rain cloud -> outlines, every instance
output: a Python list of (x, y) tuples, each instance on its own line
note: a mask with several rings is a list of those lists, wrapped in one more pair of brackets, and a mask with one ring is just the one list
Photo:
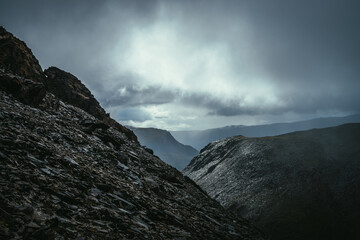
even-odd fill
[(226, 1), (167, 1), (163, 0), (145, 1), (35, 1), (4, 0), (0, 2), (0, 23), (9, 31), (27, 43), (39, 60), (43, 68), (54, 65), (74, 74), (87, 85), (101, 104), (117, 121), (141, 127), (158, 127), (172, 130), (187, 129), (200, 129), (238, 124), (254, 124), (278, 121), (290, 121), (327, 116), (341, 116), (360, 112), (360, 13), (359, 1), (322, 0)]

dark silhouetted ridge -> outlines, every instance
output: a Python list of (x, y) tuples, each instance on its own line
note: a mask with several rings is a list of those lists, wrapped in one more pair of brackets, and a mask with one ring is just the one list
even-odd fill
[(199, 153), (197, 150), (190, 146), (179, 143), (171, 134), (171, 133), (165, 130), (153, 128), (138, 128), (130, 127), (138, 137), (141, 144), (150, 148), (154, 150), (154, 153), (160, 157), (164, 161), (179, 170), (182, 170), (189, 163), (191, 159)]

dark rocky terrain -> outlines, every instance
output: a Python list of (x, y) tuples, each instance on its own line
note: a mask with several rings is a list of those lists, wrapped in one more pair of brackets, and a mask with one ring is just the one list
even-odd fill
[(100, 106), (88, 90), (75, 76), (53, 67), (43, 72), (36, 59), (24, 43), (14, 37), (4, 29), (0, 27), (0, 201), (0, 239), (263, 239), (261, 233), (245, 220), (232, 214), (205, 193), (191, 180), (153, 155), (151, 151), (140, 146), (133, 132), (111, 119)]
[(164, 161), (179, 170), (181, 170), (187, 166), (192, 158), (196, 156), (199, 152), (191, 146), (180, 144), (171, 134), (171, 133), (165, 130), (152, 128), (139, 128), (129, 127), (135, 133), (138, 138), (139, 142), (143, 145), (148, 147), (154, 150), (154, 154), (160, 157)]
[(241, 125), (228, 126), (220, 128), (217, 128), (199, 131), (171, 131), (171, 133), (178, 142), (190, 145), (199, 150), (205, 147), (210, 142), (234, 136), (240, 135), (248, 137), (256, 137), (273, 136), (298, 131), (308, 130), (316, 128), (323, 128), (337, 126), (348, 123), (360, 123), (360, 115), (350, 115), (352, 116), (340, 117), (319, 118), (308, 120), (289, 123), (277, 123), (262, 125), (247, 126)]
[(360, 124), (354, 123), (336, 127), (297, 132), (273, 137), (251, 138), (240, 136), (228, 138), (211, 143), (201, 150), (200, 154), (182, 171), (197, 183), (212, 197), (217, 200), (228, 209), (249, 220), (259, 227), (273, 239), (360, 239)]
[(31, 51), (24, 42), (18, 39), (8, 32), (0, 25), (0, 64), (1, 68), (7, 72), (11, 72), (16, 73), (26, 78), (30, 78), (34, 81), (38, 81), (43, 82), (44, 74), (40, 65), (38, 61), (34, 56)]

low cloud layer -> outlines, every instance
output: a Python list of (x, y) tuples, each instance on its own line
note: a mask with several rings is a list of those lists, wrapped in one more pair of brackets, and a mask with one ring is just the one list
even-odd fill
[(26, 42), (40, 61), (43, 68), (54, 65), (72, 73), (81, 79), (91, 90), (103, 106), (116, 119), (126, 124), (174, 129), (200, 129), (235, 124), (254, 124), (278, 121), (290, 121), (322, 116), (345, 115), (360, 112), (360, 31), (360, 5), (358, 1), (322, 0), (302, 1), (283, 0), (265, 1), (106, 1), (31, 1), (3, 0), (0, 4), (0, 24)]

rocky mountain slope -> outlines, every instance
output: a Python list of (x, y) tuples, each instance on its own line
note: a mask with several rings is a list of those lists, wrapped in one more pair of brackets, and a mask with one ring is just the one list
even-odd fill
[(297, 131), (309, 130), (315, 128), (323, 128), (337, 126), (347, 123), (360, 123), (360, 115), (352, 115), (345, 117), (337, 117), (319, 118), (305, 121), (301, 121), (289, 123), (276, 123), (272, 124), (248, 126), (238, 125), (232, 126), (228, 126), (221, 128), (217, 128), (200, 131), (171, 131), (171, 133), (177, 141), (181, 143), (190, 145), (199, 150), (206, 146), (210, 142), (222, 139), (229, 137), (240, 135), (248, 137), (255, 137), (274, 136), (278, 135), (292, 132)]
[(184, 145), (175, 140), (171, 133), (165, 130), (158, 129), (152, 128), (139, 128), (129, 127), (137, 135), (138, 139), (141, 144), (150, 148), (154, 151), (154, 154), (160, 157), (164, 161), (179, 170), (181, 170), (186, 167), (192, 158), (196, 156), (199, 152), (191, 146)]
[(267, 233), (271, 239), (359, 239), (360, 211), (360, 124), (353, 123), (336, 127), (298, 132), (273, 137), (253, 138), (238, 136), (214, 142), (202, 149), (199, 155), (182, 171), (197, 183), (212, 197), (217, 200), (228, 209), (246, 218), (261, 228)]
[(191, 180), (153, 155), (138, 143), (133, 133), (110, 118), (92, 96), (89, 90), (75, 77), (57, 68), (51, 68), (42, 73), (37, 61), (25, 44), (0, 27), (0, 196), (0, 239), (244, 239), (263, 239), (260, 232), (243, 219), (235, 216), (223, 208), (206, 194)]

